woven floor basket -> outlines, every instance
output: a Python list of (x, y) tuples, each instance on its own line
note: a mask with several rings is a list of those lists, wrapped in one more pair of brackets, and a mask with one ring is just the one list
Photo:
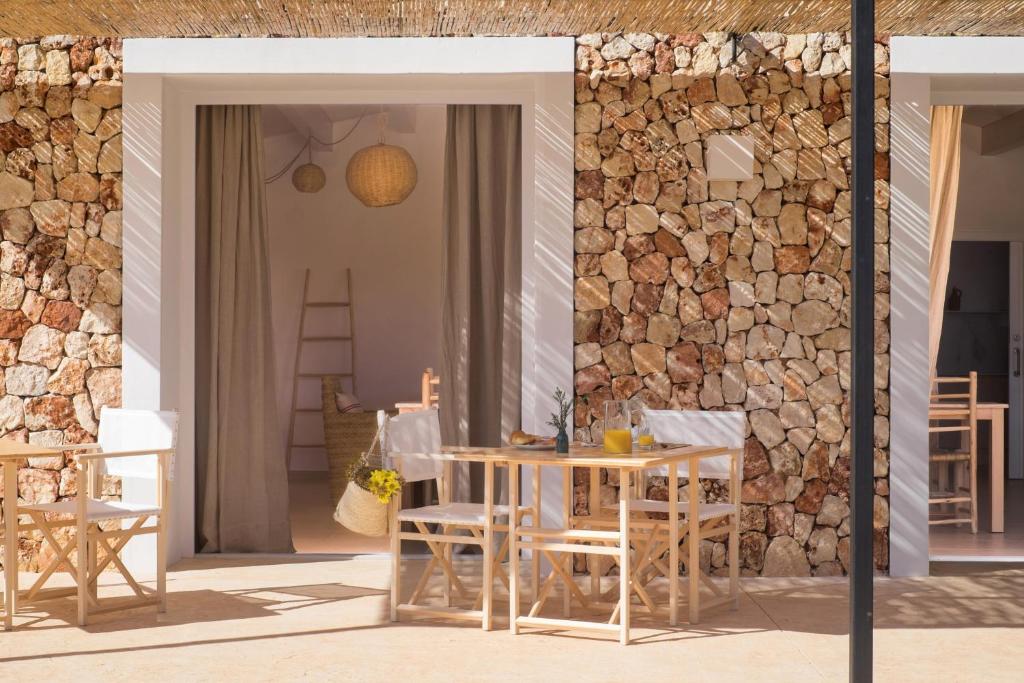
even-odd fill
[(324, 376), (322, 380), (322, 404), (324, 424), (324, 440), (328, 463), (329, 484), (333, 505), (337, 505), (348, 483), (347, 473), (351, 464), (359, 459), (360, 455), (370, 447), (377, 430), (377, 417), (374, 411), (359, 413), (339, 413), (334, 394), (347, 390), (342, 385), (342, 379), (336, 376)]

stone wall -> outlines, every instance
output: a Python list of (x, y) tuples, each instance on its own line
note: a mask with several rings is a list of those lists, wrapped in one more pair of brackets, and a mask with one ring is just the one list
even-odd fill
[[(51, 36), (38, 40), (0, 39), (0, 342), (0, 436), (50, 446), (94, 441), (100, 406), (121, 404), (121, 212), (122, 206), (121, 45), (119, 40)], [(33, 458), (19, 473), (19, 497), (25, 502), (52, 502), (76, 494), (71, 457)], [(21, 538), (21, 565), (27, 569), (37, 568), (41, 542), (39, 535)], [(104, 493), (114, 496), (120, 492), (117, 481), (106, 481)]]
[[(629, 398), (656, 408), (746, 411), (749, 428), (743, 467), (741, 560), (743, 574), (832, 575), (844, 572), (848, 562), (850, 235), (850, 44), (840, 33), (796, 35), (669, 34), (588, 35), (577, 38), (575, 96), (575, 375), (577, 436), (600, 440), (602, 401)], [(876, 276), (875, 559), (879, 569), (888, 565), (888, 48), (884, 39), (876, 43)], [(712, 134), (746, 135), (755, 139), (755, 178), (744, 182), (708, 182), (704, 166), (705, 141)], [(725, 573), (725, 545), (704, 540), (701, 554), (706, 570)], [(577, 474), (577, 506), (586, 509), (586, 472)], [(603, 473), (603, 498), (614, 501), (618, 483)], [(702, 494), (713, 500), (725, 495), (718, 483), (703, 482)], [(664, 479), (654, 479), (650, 495), (667, 498)]]

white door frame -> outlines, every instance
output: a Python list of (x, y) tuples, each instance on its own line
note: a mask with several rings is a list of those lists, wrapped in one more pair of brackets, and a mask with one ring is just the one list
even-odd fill
[(927, 445), (929, 250), (929, 183), (930, 107), (934, 104), (1024, 104), (1024, 37), (893, 37), (890, 43), (891, 85), (890, 111), (891, 219), (890, 258), (891, 264), (890, 493), (890, 573), (894, 576), (928, 575), (928, 474)]
[[(126, 407), (177, 409), (181, 415), (169, 559), (193, 556), (195, 541), (194, 366), (195, 297), (194, 258), (195, 106), (203, 104), (327, 104), (350, 103), (425, 104), (518, 104), (523, 106), (523, 428), (534, 431), (541, 429), (550, 407), (544, 400), (557, 386), (572, 387), (573, 241), (574, 40), (570, 38), (233, 39), (144, 39), (124, 41), (124, 309), (123, 400)], [(154, 549), (141, 544), (125, 558), (144, 571)], [(544, 498), (561, 499), (561, 481), (544, 477)], [(125, 496), (145, 501), (150, 492), (126, 481)], [(559, 505), (544, 506), (555, 514)]]

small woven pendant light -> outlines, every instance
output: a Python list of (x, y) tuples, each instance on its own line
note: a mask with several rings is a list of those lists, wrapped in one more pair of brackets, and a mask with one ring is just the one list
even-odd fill
[(416, 164), (408, 152), (402, 147), (385, 144), (386, 113), (381, 112), (379, 120), (379, 142), (356, 152), (351, 158), (346, 168), (346, 182), (351, 193), (367, 207), (382, 207), (398, 204), (405, 200), (414, 189), (418, 180)]
[(292, 181), (293, 185), (299, 192), (308, 193), (314, 193), (318, 192), (325, 186), (326, 178), (324, 170), (311, 160), (311, 148), (312, 142), (309, 138), (307, 141), (307, 163), (299, 165), (294, 171), (292, 175)]

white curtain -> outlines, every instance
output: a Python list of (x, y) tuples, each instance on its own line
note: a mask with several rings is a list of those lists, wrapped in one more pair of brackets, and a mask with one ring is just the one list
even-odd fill
[(196, 234), (196, 382), (198, 506), (197, 529), (201, 552), (293, 552), (290, 534), (287, 473), (279, 436), (272, 336), (267, 217), (261, 111), (258, 106), (199, 106), (197, 115)]
[[(442, 432), (446, 444), (496, 446), (521, 424), (521, 113), (519, 105), (452, 105), (448, 107), (445, 169), (443, 299), (443, 351), (440, 393)], [(482, 492), (482, 480), (474, 469), (471, 477), (464, 469), (455, 476), (454, 488), (455, 500), (467, 500), (466, 495)], [(498, 485), (503, 496), (505, 486)]]
[(931, 113), (930, 157), (930, 228), (931, 246), (929, 267), (930, 285), (929, 318), (929, 368), (931, 376), (935, 376), (937, 359), (941, 336), (951, 249), (953, 238), (959, 181), (961, 129), (963, 106), (932, 106)]

